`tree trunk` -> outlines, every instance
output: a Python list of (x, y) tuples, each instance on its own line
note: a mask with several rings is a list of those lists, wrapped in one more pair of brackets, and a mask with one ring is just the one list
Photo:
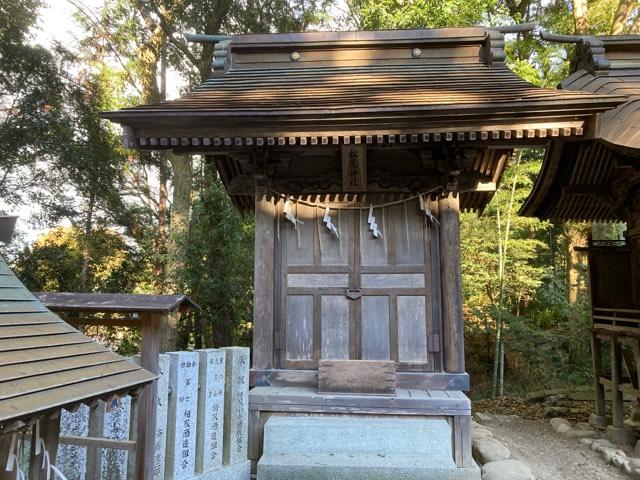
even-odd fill
[(92, 190), (89, 195), (89, 199), (83, 235), (82, 260), (82, 265), (80, 277), (81, 292), (89, 292), (89, 274), (90, 252), (90, 239), (92, 231), (92, 221), (95, 202), (95, 194)]
[(567, 230), (567, 260), (566, 264), (567, 272), (568, 300), (569, 304), (575, 304), (581, 294), (585, 289), (581, 271), (581, 267), (584, 263), (583, 255), (575, 251), (575, 247), (584, 246), (587, 242), (587, 236), (582, 225), (568, 223), (566, 226)]
[(174, 291), (179, 290), (178, 274), (184, 267), (186, 262), (185, 241), (189, 226), (192, 197), (193, 162), (191, 156), (178, 156), (168, 151), (167, 156), (173, 172), (173, 184), (172, 207), (167, 252), (167, 273), (168, 287)]
[(618, 35), (623, 34), (627, 26), (627, 22), (632, 11), (634, 6), (638, 6), (638, 2), (635, 0), (620, 0), (615, 14), (610, 33), (613, 35)]
[(155, 288), (158, 293), (165, 293), (167, 241), (168, 200), (168, 191), (167, 187), (168, 181), (168, 166), (166, 156), (161, 154), (159, 164), (159, 188), (158, 211), (158, 230), (155, 241), (155, 250), (153, 271), (154, 275)]
[(579, 35), (586, 35), (588, 32), (588, 17), (587, 19), (588, 5), (587, 0), (572, 0), (573, 6), (573, 14), (575, 29), (575, 33)]

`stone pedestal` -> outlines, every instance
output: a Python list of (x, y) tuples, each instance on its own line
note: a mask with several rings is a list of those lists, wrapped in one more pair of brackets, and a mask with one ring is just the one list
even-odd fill
[(249, 391), (249, 348), (239, 347), (227, 347), (222, 349), (226, 354), (226, 376), (224, 437), (224, 451), (223, 458), (226, 465), (247, 461), (248, 421)]
[(169, 404), (167, 423), (167, 443), (165, 473), (165, 479), (182, 480), (192, 478), (195, 474), (196, 438), (198, 395), (199, 361), (199, 354), (195, 352), (172, 352), (168, 353), (170, 360), (169, 387), (170, 387)]
[(610, 425), (612, 421), (611, 417), (608, 417), (592, 413), (590, 416), (589, 422), (593, 427), (605, 429), (608, 425)]
[(632, 431), (625, 428), (618, 428), (611, 425), (606, 427), (606, 434), (609, 439), (614, 442), (626, 444), (631, 445), (635, 445), (636, 441), (636, 437)]

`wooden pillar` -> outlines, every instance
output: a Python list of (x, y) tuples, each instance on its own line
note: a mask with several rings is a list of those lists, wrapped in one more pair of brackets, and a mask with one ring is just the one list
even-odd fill
[(462, 311), (461, 271), (460, 258), (459, 195), (451, 193), (439, 199), (439, 218), (440, 226), (439, 233), (441, 273), (443, 352), (444, 370), (449, 373), (464, 373), (464, 325)]
[[(155, 443), (156, 431), (157, 397), (157, 382), (155, 381), (145, 387), (141, 393), (137, 404), (138, 408), (137, 440), (136, 447), (136, 472), (135, 479), (144, 480), (152, 479), (154, 475)], [(160, 334), (159, 330), (161, 319), (159, 314), (140, 314), (141, 326), (141, 344), (140, 365), (157, 376), (159, 366)]]
[(603, 375), (602, 346), (602, 340), (592, 333), (591, 339), (592, 359), (595, 388), (595, 415), (592, 415), (590, 421), (592, 425), (600, 427), (606, 427), (607, 423), (606, 420), (605, 391), (600, 379)]
[(255, 256), (254, 289), (253, 345), (253, 360), (252, 365), (254, 369), (268, 369), (273, 368), (274, 318), (273, 312), (274, 302), (274, 244), (275, 240), (274, 233), (275, 205), (261, 193), (257, 193), (255, 203)]
[(611, 335), (611, 379), (613, 384), (612, 389), (612, 427), (621, 429), (624, 428), (624, 414), (623, 395), (620, 390), (622, 363), (621, 346), (616, 335)]
[(632, 290), (632, 301), (634, 308), (640, 308), (640, 210), (634, 212), (627, 218), (627, 227), (626, 238), (631, 250), (630, 259), (631, 263), (630, 267)]
[[(50, 465), (55, 465), (56, 461), (59, 437), (60, 419), (59, 410), (55, 415), (44, 417), (40, 419), (40, 436), (44, 442), (49, 455)], [(36, 428), (34, 424), (32, 428), (32, 435), (30, 461), (29, 467), (31, 480), (44, 480), (48, 478), (53, 478), (54, 475), (47, 475), (51, 472), (47, 472), (43, 466), (44, 449), (40, 449), (40, 454), (36, 456)]]
[[(88, 437), (101, 438), (104, 436), (104, 425), (105, 405), (98, 401), (96, 401), (89, 407), (88, 430)], [(88, 447), (87, 449), (86, 466), (87, 479), (100, 479), (102, 472), (102, 448)]]

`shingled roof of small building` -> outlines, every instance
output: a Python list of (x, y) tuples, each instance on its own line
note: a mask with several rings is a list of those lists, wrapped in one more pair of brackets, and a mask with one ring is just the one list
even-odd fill
[(482, 130), (492, 118), (500, 124), (527, 121), (530, 117), (539, 121), (576, 116), (586, 116), (615, 106), (622, 101), (620, 97), (539, 88), (523, 80), (504, 66), (503, 34), (483, 28), (448, 28), (425, 30), (379, 31), (236, 35), (219, 47), (214, 76), (190, 93), (179, 99), (103, 113), (106, 117), (133, 129), (129, 131), (130, 147), (162, 147), (181, 146), (182, 137), (215, 145), (215, 139), (231, 138), (234, 146), (249, 139), (330, 135), (389, 131), (463, 131)]
[(51, 312), (29, 292), (0, 256), (0, 432), (20, 426), (20, 422), (26, 422), (61, 408), (72, 408), (81, 403), (88, 403), (95, 399), (130, 393), (154, 380), (155, 376), (123, 357), (119, 356), (73, 328)]
[[(465, 174), (486, 180), (495, 187), (500, 180), (508, 155), (518, 146), (547, 146), (550, 138), (592, 138), (596, 115), (624, 103), (626, 96), (541, 88), (526, 82), (505, 66), (504, 34), (496, 29), (478, 27), (413, 30), (237, 35), (216, 43), (213, 76), (193, 91), (179, 99), (103, 113), (105, 117), (123, 125), (125, 147), (155, 150), (170, 149), (179, 154), (213, 154), (218, 172), (233, 201), (243, 210), (254, 209), (253, 189), (256, 179), (256, 168), (268, 165), (267, 174), (273, 190), (290, 153), (302, 183), (314, 185), (303, 192), (317, 194), (340, 193), (337, 188), (322, 188), (334, 167), (325, 161), (347, 144), (369, 144), (371, 170), (381, 172), (398, 159), (398, 155), (385, 155), (384, 148), (407, 149), (409, 157), (453, 147), (479, 152)], [(481, 212), (496, 189), (461, 191), (461, 209)], [(371, 176), (367, 182), (388, 193), (403, 193), (384, 186)], [(317, 168), (312, 181), (306, 180), (310, 173), (304, 169)], [(296, 194), (296, 189), (284, 189), (286, 194)], [(293, 166), (286, 174), (294, 177)]]
[(622, 95), (626, 96), (626, 101), (615, 108), (601, 114), (594, 140), (575, 142), (554, 141), (549, 148), (540, 174), (532, 192), (521, 210), (521, 214), (547, 219), (607, 221), (625, 220), (625, 211), (633, 197), (632, 183), (640, 181), (637, 170), (640, 165), (640, 35), (586, 37), (547, 35), (542, 35), (545, 40), (576, 43), (576, 50), (572, 62), (570, 76), (561, 83), (562, 91), (578, 91)]

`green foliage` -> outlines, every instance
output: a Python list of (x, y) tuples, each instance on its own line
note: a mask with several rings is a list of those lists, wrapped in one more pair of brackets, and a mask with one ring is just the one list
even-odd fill
[(386, 29), (427, 28), (435, 28), (457, 26), (474, 26), (485, 22), (498, 8), (498, 0), (412, 0), (408, 1), (398, 0), (353, 0), (350, 5), (353, 14), (356, 18), (358, 28), (375, 30)]
[[(84, 235), (79, 229), (72, 227), (57, 227), (37, 238), (33, 244), (25, 248), (19, 253), (15, 262), (15, 271), (27, 288), (33, 291), (81, 291), (80, 273), (83, 260), (83, 249)], [(134, 252), (121, 235), (107, 228), (97, 228), (92, 232), (89, 242), (92, 255), (90, 262), (90, 267), (93, 273), (89, 290), (95, 292), (122, 293), (133, 292), (137, 285), (139, 265)]]
[(253, 287), (252, 281), (254, 225), (252, 217), (243, 218), (232, 204), (220, 180), (216, 176), (209, 174), (194, 204), (188, 237), (185, 239), (187, 262), (179, 280), (184, 289), (202, 308), (202, 312), (195, 321), (189, 320), (184, 325), (184, 343), (204, 346), (249, 345), (252, 325), (252, 309)]

